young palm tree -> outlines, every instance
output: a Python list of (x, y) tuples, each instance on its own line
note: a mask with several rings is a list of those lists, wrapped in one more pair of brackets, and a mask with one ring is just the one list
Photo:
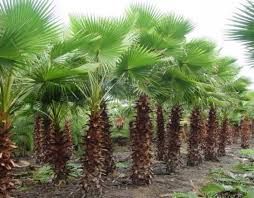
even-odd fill
[(68, 170), (66, 166), (67, 161), (69, 160), (72, 154), (72, 140), (70, 132), (70, 127), (68, 123), (62, 122), (67, 119), (68, 113), (64, 110), (68, 110), (71, 103), (84, 100), (84, 96), (79, 87), (88, 76), (87, 73), (93, 70), (97, 66), (92, 64), (87, 64), (85, 60), (77, 53), (71, 53), (75, 50), (77, 52), (75, 39), (70, 45), (69, 40), (55, 42), (46, 53), (45, 52), (37, 56), (37, 59), (30, 63), (32, 69), (25, 72), (24, 84), (28, 90), (31, 90), (30, 96), (34, 103), (36, 103), (39, 108), (39, 110), (43, 116), (43, 143), (42, 147), (43, 153), (43, 161), (50, 164), (53, 168), (55, 173), (55, 182), (66, 179), (68, 175)]

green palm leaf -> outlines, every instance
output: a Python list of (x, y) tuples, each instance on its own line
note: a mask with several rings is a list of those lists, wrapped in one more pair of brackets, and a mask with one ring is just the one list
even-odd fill
[(3, 0), (0, 4), (0, 25), (1, 29), (0, 34), (0, 58), (4, 60), (5, 59), (13, 61), (18, 61), (22, 60), (24, 56), (30, 55), (42, 50), (44, 50), (46, 45), (51, 41), (58, 37), (59, 26), (55, 16), (54, 17), (52, 4), (49, 0), (44, 1), (40, 0), (37, 1), (33, 0)]

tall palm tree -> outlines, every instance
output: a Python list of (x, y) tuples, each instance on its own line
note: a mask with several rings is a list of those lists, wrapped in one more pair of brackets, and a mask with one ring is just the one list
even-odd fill
[(2, 43), (0, 49), (0, 98), (0, 124), (1, 154), (0, 163), (2, 164), (0, 168), (0, 194), (6, 195), (7, 191), (14, 185), (11, 183), (9, 173), (15, 163), (10, 159), (13, 148), (15, 147), (10, 140), (10, 132), (12, 124), (12, 116), (15, 110), (21, 105), (19, 105), (28, 91), (21, 88), (17, 88), (17, 84), (20, 79), (16, 79), (16, 75), (20, 69), (26, 67), (26, 63), (33, 58), (36, 53), (43, 51), (48, 44), (53, 40), (58, 37), (58, 31), (59, 27), (56, 18), (53, 14), (52, 5), (51, 1), (45, 1), (23, 0), (19, 1), (11, 0), (1, 1), (1, 6), (0, 10), (1, 16), (1, 27), (2, 29), (0, 37), (0, 43)]
[[(90, 114), (89, 119), (88, 130), (85, 139), (85, 144), (86, 150), (84, 158), (84, 175), (81, 182), (86, 196), (102, 196), (102, 176), (106, 173), (105, 168), (109, 170), (114, 167), (107, 167), (113, 165), (112, 148), (110, 144), (110, 139), (108, 128), (109, 124), (107, 119), (105, 119), (105, 102), (109, 95), (108, 93), (115, 82), (111, 83), (113, 71), (112, 71), (121, 60), (122, 56), (135, 41), (137, 37), (135, 33), (130, 33), (129, 28), (130, 24), (126, 23), (123, 19), (118, 19), (98, 18), (78, 16), (71, 16), (71, 30), (73, 37), (81, 42), (78, 49), (90, 63), (98, 63), (99, 66), (96, 71), (90, 74), (87, 83), (84, 87), (84, 93), (88, 99), (88, 103)], [(87, 37), (90, 39), (83, 39)], [(108, 159), (109, 156), (112, 159)]]

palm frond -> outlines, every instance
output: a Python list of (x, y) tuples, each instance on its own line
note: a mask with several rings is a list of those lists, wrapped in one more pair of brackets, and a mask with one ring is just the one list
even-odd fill
[(36, 52), (44, 50), (47, 45), (58, 37), (59, 28), (59, 24), (56, 18), (53, 13), (53, 7), (52, 2), (48, 1), (37, 0), (3, 0), (0, 4), (0, 22), (1, 26), (0, 37), (0, 57), (7, 60), (18, 61), (22, 60), (24, 56), (35, 54)]

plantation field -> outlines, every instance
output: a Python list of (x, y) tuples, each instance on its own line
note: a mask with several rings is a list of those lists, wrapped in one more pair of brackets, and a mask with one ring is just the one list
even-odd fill
[[(181, 151), (181, 166), (176, 172), (169, 175), (165, 175), (165, 163), (153, 160), (154, 178), (152, 184), (149, 186), (138, 187), (131, 184), (131, 181), (128, 177), (131, 162), (130, 159), (130, 153), (127, 146), (121, 147), (115, 144), (115, 150), (114, 155), (117, 165), (117, 173), (112, 176), (109, 181), (105, 181), (105, 193), (103, 197), (108, 198), (154, 198), (161, 197), (170, 198), (174, 192), (184, 192), (197, 191), (200, 187), (204, 185), (209, 181), (208, 176), (209, 171), (219, 168), (223, 168), (224, 170), (228, 170), (241, 161), (244, 161), (240, 152), (241, 149), (240, 144), (234, 144), (227, 147), (227, 155), (219, 159), (219, 162), (205, 162), (197, 167), (186, 167), (186, 144)], [(79, 179), (73, 179), (66, 184), (63, 183), (55, 186), (51, 183), (40, 184), (40, 183), (33, 180), (32, 174), (38, 166), (34, 164), (33, 159), (19, 159), (22, 160), (28, 161), (29, 165), (22, 168), (18, 168), (14, 171), (17, 175), (23, 171), (27, 174), (18, 179), (19, 186), (17, 190), (13, 193), (14, 197), (23, 198), (33, 198), (35, 197), (42, 198), (78, 197), (76, 198), (82, 197), (77, 193), (79, 186), (78, 187)], [(78, 164), (78, 161), (74, 162)]]
[(221, 44), (200, 35), (194, 36), (197, 28), (194, 22), (182, 13), (172, 12), (148, 3), (131, 3), (117, 16), (95, 16), (84, 13), (71, 13), (66, 21), (57, 14), (62, 5), (56, 0), (0, 0), (0, 198), (155, 198), (159, 197), (188, 198), (254, 198), (254, 152), (252, 148), (254, 136), (254, 92), (252, 88), (254, 81), (243, 74), (243, 68), (254, 63), (254, 0), (248, 0), (228, 19), (225, 34), (231, 42), (241, 42), (248, 63), (241, 63), (237, 58), (223, 52)]

